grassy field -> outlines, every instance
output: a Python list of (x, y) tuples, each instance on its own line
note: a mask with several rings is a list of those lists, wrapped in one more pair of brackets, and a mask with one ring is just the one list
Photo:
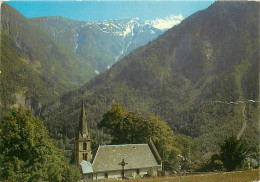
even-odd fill
[[(250, 171), (246, 171), (232, 172), (226, 173), (228, 172), (214, 173), (196, 174), (192, 174), (185, 176), (168, 177), (158, 178), (137, 179), (125, 180), (121, 180), (119, 181), (136, 182), (248, 182), (259, 181), (260, 179), (259, 174), (259, 170), (252, 170)], [(102, 180), (100, 181), (109, 182), (115, 182), (120, 180), (115, 180), (109, 179), (107, 180)]]

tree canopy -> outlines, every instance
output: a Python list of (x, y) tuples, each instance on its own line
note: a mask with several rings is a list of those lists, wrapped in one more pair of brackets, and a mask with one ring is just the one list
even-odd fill
[[(157, 149), (164, 161), (164, 166), (166, 169), (179, 171), (181, 162), (183, 161), (187, 162), (196, 156), (198, 151), (198, 146), (197, 142), (190, 137), (182, 135), (174, 135), (174, 133), (166, 123), (166, 122), (155, 116), (151, 114), (148, 114), (147, 118), (142, 117), (140, 114), (128, 111), (126, 108), (115, 102), (110, 109), (103, 115), (103, 118), (98, 125), (99, 127), (103, 127), (108, 130), (112, 139), (111, 144), (122, 144), (143, 143), (147, 143), (150, 137), (151, 137)], [(187, 150), (192, 151), (191, 153), (187, 152)], [(189, 158), (189, 160), (186, 159)]]
[(33, 116), (30, 110), (24, 110), (20, 107), (19, 109), (13, 109), (11, 113), (0, 122), (0, 160), (1, 168), (0, 175), (3, 180), (12, 181), (77, 181), (80, 177), (79, 170), (75, 167), (70, 166), (61, 151), (56, 147), (54, 143), (50, 138), (48, 132), (39, 118)]

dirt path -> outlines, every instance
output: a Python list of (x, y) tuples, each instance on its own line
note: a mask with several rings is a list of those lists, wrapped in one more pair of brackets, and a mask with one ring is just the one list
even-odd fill
[(237, 139), (239, 139), (243, 133), (246, 128), (247, 124), (247, 120), (246, 109), (246, 103), (243, 104), (243, 108), (242, 112), (244, 120), (243, 125), (238, 135), (237, 134)]

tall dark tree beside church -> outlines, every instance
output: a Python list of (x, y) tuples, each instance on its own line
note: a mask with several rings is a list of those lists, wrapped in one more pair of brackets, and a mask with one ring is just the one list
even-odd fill
[(220, 153), (220, 159), (222, 160), (223, 164), (227, 171), (231, 171), (239, 169), (241, 169), (244, 161), (249, 153), (249, 149), (245, 143), (240, 139), (238, 139), (234, 136), (232, 134), (232, 136), (225, 139), (224, 142), (219, 144), (221, 150)]
[(0, 174), (2, 179), (8, 181), (76, 181), (81, 177), (78, 169), (69, 165), (69, 164), (60, 150), (55, 146), (42, 122), (38, 117), (34, 117), (29, 110), (25, 111), (21, 108), (17, 109), (13, 109), (11, 113), (3, 119), (0, 123)]

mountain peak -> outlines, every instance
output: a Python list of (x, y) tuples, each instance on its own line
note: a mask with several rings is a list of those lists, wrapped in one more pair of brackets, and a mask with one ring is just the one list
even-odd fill
[[(101, 120), (102, 116), (115, 100), (127, 108), (145, 115), (150, 112), (164, 119), (173, 129), (177, 133), (189, 135), (198, 139), (202, 152), (213, 151), (217, 148), (217, 140), (222, 140), (229, 132), (239, 133), (244, 122), (243, 107), (241, 100), (259, 100), (258, 91), (259, 82), (258, 78), (259, 70), (259, 17), (258, 4), (249, 2), (215, 2), (212, 6), (189, 17), (148, 44), (133, 51), (115, 64), (108, 70), (98, 75), (84, 86), (69, 99), (66, 95), (66, 100), (59, 110), (63, 114), (69, 110), (67, 102), (71, 104), (72, 99), (81, 100), (83, 92), (91, 116), (90, 123), (94, 123)], [(248, 143), (256, 147), (258, 143), (257, 119), (259, 111), (258, 105), (247, 101), (246, 105), (250, 108), (250, 116), (245, 134), (248, 138)], [(70, 123), (73, 117), (72, 115), (65, 123)], [(53, 119), (47, 118), (50, 123)]]
[(169, 16), (162, 19), (156, 18), (158, 19), (153, 20), (149, 20), (145, 21), (145, 24), (147, 24), (152, 26), (157, 29), (164, 30), (166, 30), (171, 28), (175, 25), (179, 24), (184, 18), (183, 18), (182, 14), (177, 15), (179, 16), (173, 15)]

